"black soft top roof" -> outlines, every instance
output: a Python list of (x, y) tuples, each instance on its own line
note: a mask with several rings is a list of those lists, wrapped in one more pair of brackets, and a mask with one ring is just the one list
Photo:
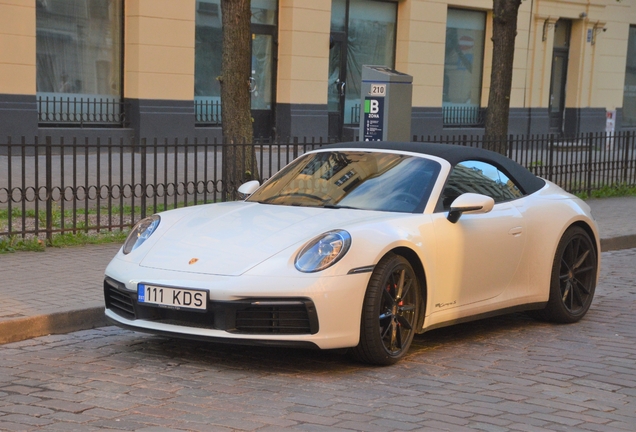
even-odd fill
[(413, 142), (387, 142), (370, 141), (366, 142), (349, 142), (333, 144), (322, 147), (324, 149), (380, 149), (420, 153), (439, 157), (448, 161), (453, 167), (458, 163), (469, 160), (474, 160), (491, 163), (496, 166), (515, 181), (525, 194), (529, 194), (537, 191), (545, 185), (545, 181), (536, 176), (522, 166), (507, 157), (495, 152), (479, 148), (460, 146), (456, 145)]

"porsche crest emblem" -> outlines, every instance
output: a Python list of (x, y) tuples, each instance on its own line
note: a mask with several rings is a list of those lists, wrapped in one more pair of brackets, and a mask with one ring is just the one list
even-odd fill
[(199, 261), (199, 259), (197, 258), (193, 258), (189, 261), (189, 265), (195, 264), (195, 263)]

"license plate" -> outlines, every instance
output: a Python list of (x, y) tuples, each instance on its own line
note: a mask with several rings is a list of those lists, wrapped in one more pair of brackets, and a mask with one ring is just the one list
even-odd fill
[(179, 309), (186, 308), (184, 309), (206, 310), (207, 304), (207, 292), (203, 291), (142, 284), (138, 284), (138, 302), (147, 305), (153, 305)]

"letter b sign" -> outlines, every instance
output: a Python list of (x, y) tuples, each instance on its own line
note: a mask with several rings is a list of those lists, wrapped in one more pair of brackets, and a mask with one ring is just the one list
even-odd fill
[(377, 114), (379, 111), (379, 104), (378, 100), (371, 100), (370, 102), (369, 113), (372, 114)]

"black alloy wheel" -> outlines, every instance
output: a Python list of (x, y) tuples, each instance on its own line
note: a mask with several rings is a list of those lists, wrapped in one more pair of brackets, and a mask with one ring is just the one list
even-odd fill
[(364, 300), (361, 320), (360, 341), (357, 347), (352, 349), (353, 358), (367, 363), (381, 365), (388, 365), (393, 364), (402, 358), (408, 351), (416, 331), (420, 306), (420, 285), (411, 265), (404, 257), (388, 253), (378, 264), (375, 268), (368, 285)]
[(563, 323), (572, 323), (581, 319), (587, 312), (592, 302), (596, 285), (598, 266), (597, 254), (593, 242), (585, 230), (577, 226), (568, 229), (564, 234), (557, 248), (554, 260), (551, 278), (550, 297), (545, 310), (539, 312), (539, 317), (549, 321)]

